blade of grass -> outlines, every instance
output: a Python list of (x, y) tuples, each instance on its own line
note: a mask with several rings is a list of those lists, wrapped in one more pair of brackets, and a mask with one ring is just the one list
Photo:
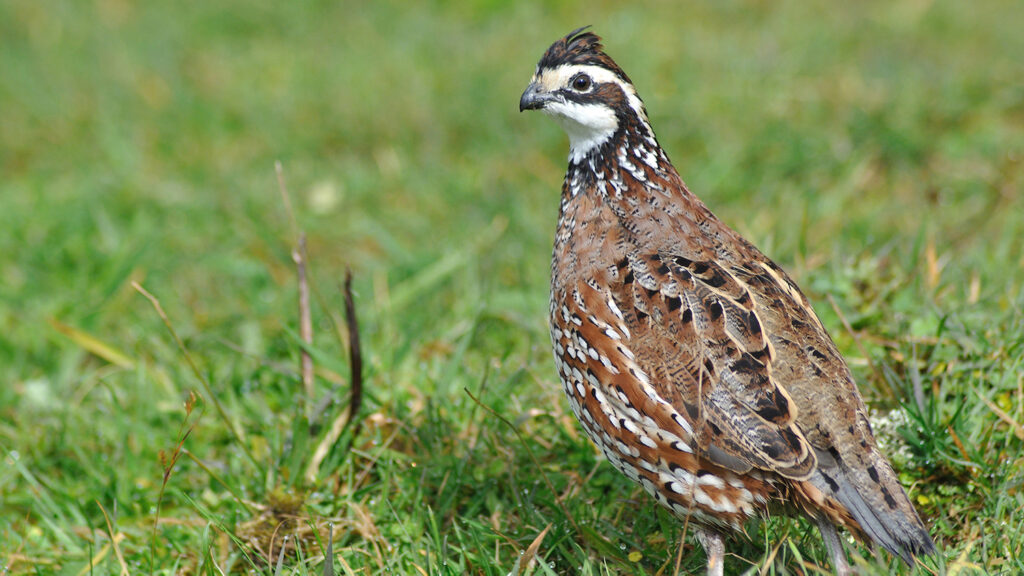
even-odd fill
[(1011, 416), (1000, 408), (993, 402), (976, 389), (973, 391), (982, 401), (996, 416), (1010, 427), (1016, 437), (1021, 440), (1024, 440), (1024, 427)]
[[(237, 548), (242, 556), (254, 573), (260, 573), (261, 568), (252, 557), (252, 551), (249, 545), (235, 534), (224, 522), (210, 511), (202, 506), (194, 499), (185, 492), (180, 491), (176, 494), (183, 499), (207, 522), (226, 535)], [(271, 560), (267, 559), (268, 564)]]
[(134, 280), (131, 286), (147, 299), (154, 308), (173, 338), (193, 373), (203, 386), (205, 391), (213, 404), (219, 416), (231, 435), (255, 468), (263, 472), (262, 468), (248, 446), (241, 433), (228, 415), (218, 398), (213, 392), (209, 382), (199, 369), (187, 348), (181, 340), (157, 298)]
[(322, 576), (334, 576), (334, 563), (333, 540), (334, 524), (331, 522), (328, 523), (329, 532), (327, 546), (324, 552), (324, 564)]
[(515, 425), (488, 406), (484, 404), (465, 387), (464, 392), (478, 405), (511, 429), (527, 452), (536, 469), (540, 474), (546, 486), (552, 495), (556, 503), (575, 530), (580, 533), (580, 528), (573, 516), (567, 508), (558, 492), (547, 475), (533, 451)]
[(233, 497), (238, 504), (244, 508), (248, 513), (253, 514), (254, 512), (248, 505), (240, 493), (233, 487), (227, 483), (224, 479), (186, 448), (181, 448), (182, 452), (214, 480), (225, 488)]
[(52, 327), (90, 353), (110, 363), (123, 368), (130, 369), (134, 367), (136, 362), (126, 354), (118, 350), (112, 346), (83, 331), (50, 318), (49, 322)]
[(87, 563), (77, 574), (77, 576), (84, 576), (91, 573), (97, 565), (99, 565), (112, 549), (112, 544), (119, 543), (125, 539), (125, 535), (119, 532), (114, 538), (105, 544), (93, 555), (89, 559)]
[(122, 534), (119, 533), (115, 534), (110, 517), (103, 505), (97, 500), (95, 500), (105, 519), (108, 533), (110, 537), (110, 542), (121, 569), (121, 576), (128, 576), (130, 573), (119, 545), (120, 540), (116, 537)]
[(542, 542), (552, 526), (553, 525), (549, 523), (534, 539), (517, 561), (519, 565), (519, 570), (517, 574), (521, 576), (527, 573), (532, 567), (536, 560), (536, 556)]
[(18, 472), (28, 484), (44, 514), (38, 515), (42, 521), (53, 533), (63, 546), (76, 553), (81, 553), (81, 549), (74, 538), (62, 527), (71, 525), (61, 509), (51, 497), (49, 489), (27, 468), (21, 460), (5, 448), (6, 459)]

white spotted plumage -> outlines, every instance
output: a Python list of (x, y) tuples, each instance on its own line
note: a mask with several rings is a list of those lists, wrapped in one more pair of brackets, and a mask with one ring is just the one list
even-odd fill
[(574, 413), (610, 463), (680, 517), (693, 518), (709, 556), (709, 570), (722, 574), (722, 528), (740, 529), (748, 518), (767, 514), (773, 501), (809, 515), (820, 526), (838, 571), (847, 569), (835, 526), (877, 543), (908, 561), (935, 548), (889, 465), (875, 447), (863, 406), (848, 368), (798, 287), (781, 269), (712, 214), (687, 188), (657, 142), (640, 98), (623, 70), (603, 52), (597, 35), (577, 30), (550, 46), (520, 100), (520, 110), (541, 110), (555, 118), (569, 136), (569, 166), (564, 183), (552, 261), (551, 332), (558, 373)]

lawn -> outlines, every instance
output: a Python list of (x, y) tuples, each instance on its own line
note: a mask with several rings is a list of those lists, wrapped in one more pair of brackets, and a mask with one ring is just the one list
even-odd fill
[[(703, 571), (705, 555), (690, 533), (601, 458), (575, 421), (557, 381), (546, 326), (549, 257), (568, 142), (559, 127), (539, 114), (518, 114), (517, 102), (544, 48), (571, 29), (591, 23), (644, 97), (659, 138), (688, 184), (717, 214), (786, 268), (803, 288), (854, 370), (878, 434), (941, 551), (912, 569), (851, 544), (865, 573), (1024, 573), (1024, 34), (1024, 4), (1016, 1), (735, 2), (622, 6), (615, 2), (243, 2), (17, 1), (0, 4), (0, 574), (480, 574), (671, 574)], [(727, 543), (726, 573), (813, 574), (831, 570), (817, 531), (803, 520), (774, 518)], [(344, 282), (350, 269), (363, 366), (361, 410), (347, 421), (352, 386)], [(300, 281), (291, 253), (304, 233), (313, 340), (305, 344), (300, 326)], [(300, 368), (304, 350), (314, 369), (310, 391)]]

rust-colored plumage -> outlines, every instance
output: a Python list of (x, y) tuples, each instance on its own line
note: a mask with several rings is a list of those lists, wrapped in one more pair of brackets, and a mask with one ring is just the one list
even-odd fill
[(862, 401), (850, 371), (801, 291), (783, 270), (717, 218), (687, 188), (654, 137), (643, 104), (625, 73), (604, 53), (597, 35), (577, 30), (554, 44), (544, 55), (520, 103), (520, 109), (540, 109), (558, 120), (570, 137), (570, 162), (564, 183), (552, 264), (550, 322), (557, 369), (575, 415), (609, 461), (681, 518), (692, 518), (709, 556), (709, 573), (722, 573), (722, 532), (741, 529), (746, 520), (777, 510), (802, 512), (819, 525), (838, 573), (850, 571), (835, 527), (844, 527), (861, 539), (874, 542), (908, 561), (935, 548), (887, 460), (877, 449)]

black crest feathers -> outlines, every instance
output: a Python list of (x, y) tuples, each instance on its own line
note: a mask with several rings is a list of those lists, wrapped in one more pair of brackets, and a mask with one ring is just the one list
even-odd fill
[(613, 72), (626, 82), (632, 83), (624, 71), (608, 56), (604, 53), (600, 36), (586, 30), (591, 26), (584, 26), (571, 32), (551, 45), (538, 63), (538, 70), (553, 69), (566, 64), (599, 66)]

